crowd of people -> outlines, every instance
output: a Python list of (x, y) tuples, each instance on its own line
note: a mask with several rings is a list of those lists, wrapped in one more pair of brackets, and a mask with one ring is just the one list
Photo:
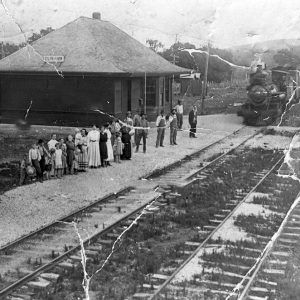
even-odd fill
[[(51, 138), (47, 143), (40, 138), (37, 143), (33, 143), (28, 155), (25, 155), (21, 163), (20, 185), (24, 184), (26, 177), (35, 177), (41, 182), (46, 179), (57, 178), (61, 178), (65, 175), (69, 174), (74, 175), (80, 172), (84, 172), (89, 168), (110, 167), (112, 162), (121, 163), (121, 160), (131, 160), (132, 154), (132, 147), (135, 147), (135, 152), (138, 152), (142, 141), (143, 147), (143, 153), (146, 153), (146, 147), (149, 128), (146, 114), (137, 112), (133, 117), (130, 111), (126, 113), (126, 118), (123, 122), (115, 118), (110, 122), (98, 127), (95, 124), (89, 132), (85, 129), (80, 130), (76, 128), (73, 134), (68, 135), (66, 139), (61, 137), (58, 139), (56, 134), (52, 134)], [(181, 101), (179, 100), (177, 105), (172, 109), (170, 114), (166, 116), (162, 110), (156, 120), (157, 134), (156, 143), (156, 147), (163, 147), (166, 128), (170, 127), (170, 145), (177, 145), (177, 130), (182, 130), (183, 118), (183, 106)], [(197, 108), (195, 105), (189, 115), (190, 130), (190, 137), (195, 137), (197, 118)]]

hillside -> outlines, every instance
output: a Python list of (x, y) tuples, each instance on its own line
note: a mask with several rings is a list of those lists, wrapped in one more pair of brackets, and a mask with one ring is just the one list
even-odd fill
[(271, 40), (257, 43), (232, 47), (228, 49), (233, 55), (233, 59), (236, 64), (249, 66), (252, 60), (254, 60), (254, 55), (257, 53), (261, 54), (261, 58), (267, 65), (269, 67), (277, 66), (279, 64), (275, 62), (273, 57), (278, 51), (283, 49), (288, 50), (295, 55), (300, 57), (300, 39), (281, 39), (279, 40)]

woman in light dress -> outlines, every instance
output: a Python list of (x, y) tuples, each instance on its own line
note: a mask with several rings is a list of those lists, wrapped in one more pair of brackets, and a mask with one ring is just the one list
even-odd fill
[(105, 131), (104, 131), (107, 135), (107, 150), (108, 158), (106, 159), (108, 167), (109, 166), (111, 166), (110, 161), (111, 163), (114, 159), (112, 144), (111, 139), (112, 135), (110, 130), (109, 128), (109, 124), (107, 124), (109, 123), (105, 124)]
[(88, 167), (88, 147), (87, 149), (88, 141), (88, 136), (87, 138), (88, 133), (87, 133), (86, 129), (82, 129), (81, 132), (82, 139), (81, 140), (82, 145), (81, 152), (79, 155), (78, 159), (79, 169), (77, 170), (85, 172)]
[(92, 129), (88, 134), (88, 159), (88, 163), (89, 167), (94, 168), (96, 168), (100, 166), (101, 164), (100, 155), (99, 142), (100, 138), (100, 134), (95, 124)]

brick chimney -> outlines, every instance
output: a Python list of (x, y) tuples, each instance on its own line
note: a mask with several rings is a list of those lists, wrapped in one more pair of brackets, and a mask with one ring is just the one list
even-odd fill
[(101, 16), (100, 12), (93, 12), (92, 17), (94, 19), (101, 20)]

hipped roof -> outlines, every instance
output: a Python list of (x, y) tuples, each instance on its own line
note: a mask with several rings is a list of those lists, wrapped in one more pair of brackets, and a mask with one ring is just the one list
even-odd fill
[[(145, 72), (149, 75), (176, 74), (187, 73), (188, 70), (172, 64), (109, 22), (85, 17), (81, 17), (50, 33), (1, 60), (0, 61), (0, 72), (55, 72), (58, 70), (62, 72), (83, 74), (90, 73), (135, 76), (143, 75)], [(64, 62), (56, 64), (51, 64), (44, 61), (44, 56), (64, 56)]]

